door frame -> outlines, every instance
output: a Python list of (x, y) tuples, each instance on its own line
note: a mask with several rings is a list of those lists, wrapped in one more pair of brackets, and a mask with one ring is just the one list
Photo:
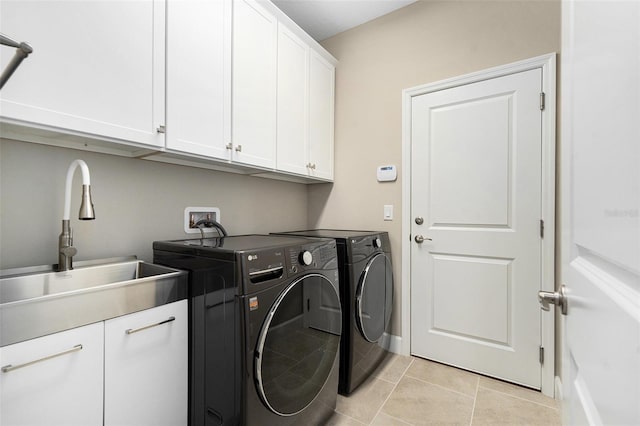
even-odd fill
[[(512, 74), (540, 68), (542, 72), (542, 90), (545, 95), (545, 108), (546, 114), (542, 114), (542, 201), (541, 218), (544, 222), (544, 237), (542, 241), (542, 276), (541, 290), (555, 291), (555, 259), (556, 235), (555, 229), (556, 158), (556, 53), (550, 53), (536, 57), (460, 76), (406, 89), (402, 93), (402, 242), (401, 247), (402, 295), (402, 337), (399, 352), (404, 355), (411, 355), (411, 305), (410, 301), (411, 287), (411, 132), (412, 98), (416, 96)], [(541, 344), (545, 351), (544, 362), (542, 366), (541, 389), (543, 394), (553, 397), (555, 392), (555, 311), (541, 311)]]

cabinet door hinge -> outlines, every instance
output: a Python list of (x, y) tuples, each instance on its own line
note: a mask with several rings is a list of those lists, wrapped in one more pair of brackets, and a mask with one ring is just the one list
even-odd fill
[(539, 358), (540, 364), (544, 365), (544, 347), (540, 346), (539, 349)]
[(545, 108), (545, 94), (546, 93), (542, 92), (540, 94), (540, 109), (542, 112)]
[(544, 238), (544, 220), (541, 219), (540, 222), (540, 237), (543, 238)]

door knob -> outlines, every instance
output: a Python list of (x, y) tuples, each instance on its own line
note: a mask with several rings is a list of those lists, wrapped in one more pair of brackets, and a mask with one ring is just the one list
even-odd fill
[(425, 241), (432, 241), (432, 239), (427, 237), (425, 237), (421, 235), (416, 235), (414, 239), (416, 243), (421, 244)]
[(567, 315), (567, 299), (566, 294), (565, 287), (566, 286), (562, 285), (559, 292), (538, 291), (538, 299), (541, 306), (543, 310), (548, 311), (550, 310), (550, 304), (553, 304), (560, 308), (563, 315)]

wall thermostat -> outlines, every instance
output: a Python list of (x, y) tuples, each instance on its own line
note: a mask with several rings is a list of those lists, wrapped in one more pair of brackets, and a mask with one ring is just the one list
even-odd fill
[(395, 165), (384, 165), (382, 166), (378, 166), (377, 171), (377, 180), (380, 182), (395, 181), (397, 178), (397, 170)]

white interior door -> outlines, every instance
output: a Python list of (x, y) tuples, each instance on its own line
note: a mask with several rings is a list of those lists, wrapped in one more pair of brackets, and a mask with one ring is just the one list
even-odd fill
[(413, 97), (411, 108), (411, 235), (414, 240), (411, 247), (411, 352), (416, 355), (536, 388), (541, 388), (540, 346), (541, 342), (541, 316), (536, 294), (541, 289), (542, 263), (542, 242), (540, 228), (542, 205), (542, 114), (540, 106), (542, 87), (542, 69), (533, 69), (437, 91)]
[(562, 117), (563, 245), (562, 277), (567, 289), (568, 310), (563, 322), (564, 341), (562, 366), (565, 424), (640, 424), (640, 104), (640, 4), (636, 1), (571, 1), (562, 3), (563, 62), (562, 66), (563, 106)]

